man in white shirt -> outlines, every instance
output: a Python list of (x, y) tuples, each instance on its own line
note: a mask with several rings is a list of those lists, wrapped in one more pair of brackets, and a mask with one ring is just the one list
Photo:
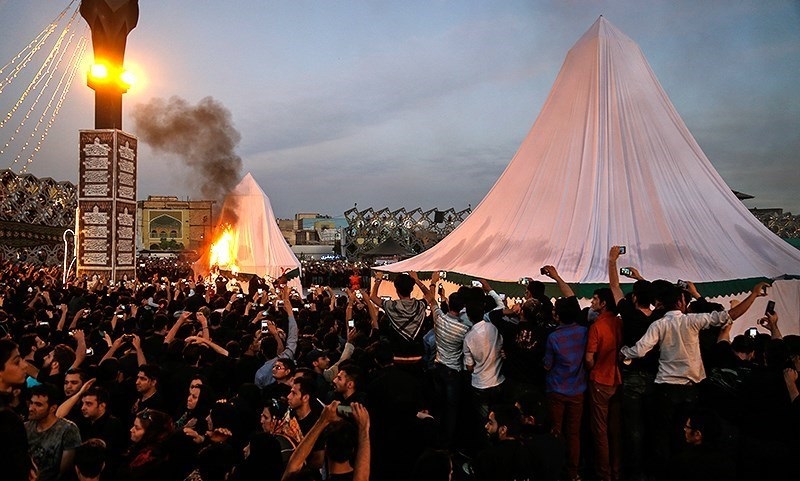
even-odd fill
[(471, 373), (471, 383), (477, 402), (477, 408), (482, 419), (488, 417), (488, 406), (500, 400), (501, 388), (505, 378), (501, 373), (502, 364), (501, 351), (503, 343), (503, 338), (496, 327), (483, 319), (483, 304), (475, 302), (469, 302), (466, 307), (466, 312), (469, 319), (474, 325), (472, 329), (465, 335), (463, 348), (465, 369)]
[(655, 394), (657, 404), (654, 448), (657, 459), (656, 473), (666, 468), (673, 445), (679, 445), (683, 433), (672, 429), (674, 418), (681, 412), (695, 404), (698, 398), (697, 384), (706, 377), (700, 352), (699, 331), (714, 326), (721, 326), (734, 321), (748, 310), (756, 298), (765, 295), (765, 289), (769, 284), (761, 282), (757, 284), (746, 298), (728, 311), (706, 313), (686, 314), (687, 301), (682, 289), (676, 286), (665, 290), (658, 295), (656, 301), (667, 311), (662, 318), (652, 323), (639, 341), (632, 347), (625, 346), (620, 350), (625, 359), (634, 359), (642, 357), (658, 344), (660, 348), (659, 367), (655, 381), (656, 385)]

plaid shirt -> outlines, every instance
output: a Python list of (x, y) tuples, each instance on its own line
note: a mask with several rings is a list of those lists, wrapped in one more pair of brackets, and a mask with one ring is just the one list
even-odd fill
[(547, 371), (546, 382), (546, 392), (554, 392), (569, 396), (573, 396), (583, 393), (587, 386), (584, 365), (584, 356), (587, 342), (588, 332), (586, 327), (575, 324), (561, 325), (557, 327), (555, 331), (550, 334), (547, 339), (544, 358), (544, 366)]

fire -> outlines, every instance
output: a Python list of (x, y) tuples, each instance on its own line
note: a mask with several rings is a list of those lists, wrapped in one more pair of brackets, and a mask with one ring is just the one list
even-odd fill
[(239, 269), (236, 263), (236, 257), (233, 230), (229, 224), (224, 230), (217, 242), (213, 243), (211, 247), (211, 251), (210, 266), (218, 266), (222, 269), (229, 270), (235, 274)]

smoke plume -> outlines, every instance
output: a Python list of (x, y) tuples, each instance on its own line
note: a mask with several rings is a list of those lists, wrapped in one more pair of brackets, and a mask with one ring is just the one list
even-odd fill
[[(151, 146), (156, 153), (176, 154), (189, 169), (188, 181), (201, 192), (204, 198), (217, 201), (220, 206), (225, 197), (236, 185), (240, 179), (242, 162), (235, 149), (241, 138), (240, 133), (233, 127), (230, 111), (211, 97), (206, 97), (194, 105), (179, 97), (173, 96), (167, 101), (160, 98), (152, 98), (149, 103), (135, 105), (132, 114), (138, 138)], [(226, 209), (221, 216), (228, 222), (235, 222), (235, 210)]]

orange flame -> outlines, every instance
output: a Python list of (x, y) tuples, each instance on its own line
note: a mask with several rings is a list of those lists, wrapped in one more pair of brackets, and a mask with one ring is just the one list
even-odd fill
[(213, 243), (211, 247), (210, 267), (217, 266), (221, 269), (229, 270), (235, 274), (240, 270), (236, 264), (236, 256), (234, 242), (233, 228), (229, 225), (227, 225), (217, 242)]

